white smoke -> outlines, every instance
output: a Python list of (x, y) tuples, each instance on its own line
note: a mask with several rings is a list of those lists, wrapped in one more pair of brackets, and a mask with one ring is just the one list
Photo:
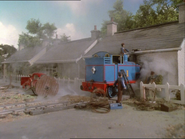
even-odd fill
[(175, 59), (175, 53), (171, 52), (167, 52), (169, 53), (159, 53), (147, 54), (139, 56), (139, 59), (142, 64), (142, 68), (140, 74), (141, 72), (141, 79), (143, 80), (150, 75), (150, 72), (153, 71), (158, 75), (162, 75), (163, 77), (163, 84), (166, 84), (167, 82), (171, 84), (176, 84), (177, 82), (177, 59)]

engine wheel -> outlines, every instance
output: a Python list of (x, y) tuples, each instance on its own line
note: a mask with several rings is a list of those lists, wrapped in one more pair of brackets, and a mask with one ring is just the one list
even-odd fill
[(111, 87), (107, 87), (107, 94), (109, 98), (111, 98), (117, 95), (118, 92), (117, 87), (115, 87), (109, 86)]
[(105, 92), (103, 89), (98, 88), (92, 91), (94, 92), (91, 93), (98, 95), (96, 96), (104, 97), (106, 93)]

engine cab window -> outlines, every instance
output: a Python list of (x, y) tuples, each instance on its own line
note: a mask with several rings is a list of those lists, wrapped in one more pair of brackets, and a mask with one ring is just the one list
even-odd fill
[(118, 64), (123, 63), (123, 56), (112, 56), (113, 59), (112, 60), (113, 63)]

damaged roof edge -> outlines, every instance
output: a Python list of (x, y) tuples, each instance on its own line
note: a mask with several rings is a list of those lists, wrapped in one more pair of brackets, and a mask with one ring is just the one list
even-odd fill
[(149, 53), (162, 52), (176, 51), (177, 51), (181, 50), (184, 45), (182, 44), (185, 44), (185, 38), (184, 38), (180, 46), (176, 48), (170, 48), (162, 49), (150, 50), (146, 50), (133, 52), (129, 53), (131, 54), (136, 54)]
[(181, 50), (181, 47), (177, 48), (171, 48), (163, 49), (149, 50), (139, 51), (129, 53), (131, 54), (138, 54), (149, 53), (162, 52), (176, 51)]

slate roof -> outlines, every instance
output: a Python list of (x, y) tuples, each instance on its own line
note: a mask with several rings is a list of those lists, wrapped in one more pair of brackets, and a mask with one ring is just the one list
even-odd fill
[(121, 43), (125, 43), (125, 48), (127, 48), (130, 52), (133, 49), (149, 50), (161, 49), (174, 48), (180, 47), (180, 46), (182, 42), (185, 37), (185, 23), (178, 24), (180, 23), (177, 22), (169, 22), (171, 23), (162, 24), (133, 30), (123, 32), (114, 34), (113, 36), (108, 36), (100, 40), (97, 45), (86, 54), (85, 57), (91, 56), (95, 53), (99, 51), (104, 51), (108, 52), (112, 54), (116, 54), (120, 53)]
[[(128, 31), (117, 33), (112, 36), (108, 36), (102, 39), (88, 52), (83, 56), (86, 57), (90, 57), (95, 53), (99, 51), (104, 51), (108, 52), (112, 54), (118, 54), (120, 53), (121, 43), (125, 42), (125, 47), (130, 51), (132, 51), (132, 49), (141, 49), (142, 51), (147, 50), (163, 49), (172, 48), (178, 48), (182, 42), (185, 37), (185, 23), (172, 22), (164, 24), (158, 25), (157, 25), (144, 28), (136, 29)], [(57, 45), (51, 48), (38, 60), (34, 63), (57, 63), (70, 62), (74, 62), (80, 58), (84, 53), (85, 50), (95, 41), (90, 38), (84, 38), (86, 39), (77, 40)], [(27, 48), (23, 49), (20, 51), (18, 51), (5, 61), (1, 63), (29, 62), (31, 59), (44, 49), (43, 47), (36, 47), (32, 48)]]
[(60, 44), (62, 45), (55, 46), (47, 51), (45, 55), (40, 58), (40, 59), (35, 62), (36, 64), (43, 63), (59, 63), (70, 62), (74, 62), (84, 54), (84, 51), (96, 40), (92, 40), (91, 38), (86, 38), (84, 39), (72, 41), (66, 43)]
[(1, 63), (16, 63), (25, 62), (29, 62), (29, 60), (30, 60), (42, 50), (45, 48), (42, 47), (34, 47), (30, 48), (25, 48), (19, 51), (18, 51), (15, 53), (13, 55), (3, 62)]

